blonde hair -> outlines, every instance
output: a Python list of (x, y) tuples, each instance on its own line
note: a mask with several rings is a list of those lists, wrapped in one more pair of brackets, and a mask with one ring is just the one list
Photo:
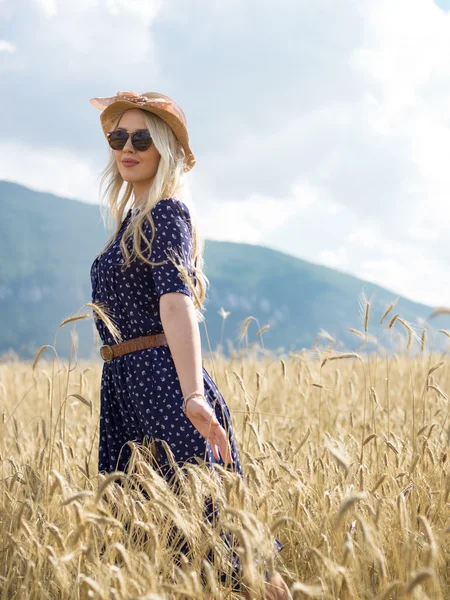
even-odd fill
[[(141, 251), (141, 242), (143, 238), (148, 246), (150, 255), (155, 233), (155, 226), (151, 212), (160, 199), (173, 198), (183, 201), (186, 184), (184, 175), (185, 153), (170, 127), (157, 115), (141, 109), (145, 124), (160, 155), (158, 169), (146, 197), (141, 203), (137, 215), (130, 219), (123, 233), (120, 246), (126, 266), (138, 258), (153, 267), (164, 263), (152, 263)], [(121, 194), (124, 182), (116, 163), (114, 150), (110, 149), (109, 160), (101, 175), (100, 189), (106, 186), (100, 200), (101, 210), (105, 204), (109, 213), (108, 227), (111, 232), (111, 218), (113, 222), (113, 230), (100, 255), (104, 253), (114, 241), (122, 225), (125, 209), (133, 191), (133, 184), (127, 181), (125, 191)], [(170, 259), (177, 267), (183, 280), (192, 292), (198, 320), (202, 321), (207, 288), (210, 282), (203, 271), (204, 261), (203, 257), (204, 241), (199, 232), (194, 218), (191, 213), (192, 249), (191, 276), (182, 261), (175, 261), (175, 257)], [(149, 241), (143, 230), (145, 220), (151, 223), (152, 237)], [(131, 236), (133, 240), (133, 249), (130, 255), (126, 242)], [(115, 129), (118, 125), (123, 113), (120, 113), (114, 125)]]

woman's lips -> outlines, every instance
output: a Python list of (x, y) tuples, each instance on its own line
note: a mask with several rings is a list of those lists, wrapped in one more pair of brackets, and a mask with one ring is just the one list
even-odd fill
[(122, 160), (122, 164), (127, 167), (135, 166), (135, 165), (139, 164), (138, 161), (136, 161), (129, 159), (124, 159), (126, 160)]

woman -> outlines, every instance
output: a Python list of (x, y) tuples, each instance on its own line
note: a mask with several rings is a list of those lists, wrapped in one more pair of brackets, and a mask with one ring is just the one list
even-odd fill
[[(228, 408), (215, 383), (202, 365), (200, 333), (198, 323), (201, 319), (207, 279), (203, 273), (202, 245), (188, 208), (180, 198), (185, 174), (195, 165), (195, 158), (189, 146), (186, 118), (180, 106), (165, 95), (153, 93), (118, 92), (115, 97), (90, 99), (91, 104), (102, 111), (100, 117), (103, 132), (111, 148), (110, 160), (103, 175), (110, 212), (116, 221), (115, 232), (91, 267), (92, 299), (102, 317), (94, 319), (102, 341), (101, 356), (105, 360), (102, 373), (99, 449), (99, 472), (125, 471), (132, 451), (127, 441), (142, 442), (145, 438), (155, 440), (162, 464), (169, 464), (161, 440), (165, 440), (177, 463), (197, 462), (196, 457), (203, 457), (208, 464), (218, 463), (243, 475)], [(288, 587), (276, 572), (266, 587), (271, 598), (290, 598)], [(123, 220), (126, 206), (131, 197), (132, 202)], [(125, 193), (120, 194), (125, 181)]]

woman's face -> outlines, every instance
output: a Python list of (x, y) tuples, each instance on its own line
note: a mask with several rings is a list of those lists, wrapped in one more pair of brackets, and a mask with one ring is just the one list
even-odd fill
[[(118, 169), (124, 181), (132, 183), (134, 190), (135, 197), (145, 190), (150, 186), (157, 171), (160, 158), (160, 154), (153, 143), (146, 151), (136, 151), (132, 144), (130, 135), (123, 149), (121, 150), (114, 150), (115, 158)], [(127, 130), (130, 134), (138, 129), (147, 129), (141, 109), (128, 109), (122, 116), (117, 127)]]

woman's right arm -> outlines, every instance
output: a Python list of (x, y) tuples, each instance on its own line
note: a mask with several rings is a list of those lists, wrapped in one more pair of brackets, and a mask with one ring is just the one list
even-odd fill
[[(173, 359), (184, 398), (197, 390), (204, 394), (204, 386), (201, 356), (201, 345), (200, 334), (194, 304), (190, 297), (181, 293), (166, 293), (160, 297), (160, 315), (162, 324)], [(200, 434), (208, 440), (217, 459), (222, 458), (224, 464), (231, 464), (231, 448), (226, 432), (219, 422), (213, 409), (203, 398), (194, 396), (187, 403), (186, 415)]]

